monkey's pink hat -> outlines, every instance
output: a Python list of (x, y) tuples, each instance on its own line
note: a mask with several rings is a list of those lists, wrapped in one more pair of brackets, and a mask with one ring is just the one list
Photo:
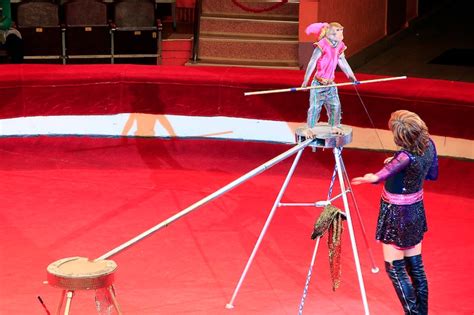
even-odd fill
[(326, 31), (329, 26), (329, 23), (323, 22), (325, 23), (320, 22), (318, 23), (313, 23), (306, 27), (305, 32), (307, 35), (314, 34), (315, 34), (319, 41), (321, 39), (325, 36)]

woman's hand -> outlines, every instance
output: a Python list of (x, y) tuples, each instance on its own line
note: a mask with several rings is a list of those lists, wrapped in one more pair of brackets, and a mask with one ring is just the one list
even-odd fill
[(384, 164), (386, 164), (390, 163), (393, 159), (395, 157), (389, 157), (384, 160)]
[(372, 173), (367, 173), (369, 174), (366, 174), (362, 177), (357, 177), (352, 179), (351, 183), (354, 185), (364, 184), (369, 183), (374, 183), (378, 181), (379, 179), (380, 178), (376, 175)]

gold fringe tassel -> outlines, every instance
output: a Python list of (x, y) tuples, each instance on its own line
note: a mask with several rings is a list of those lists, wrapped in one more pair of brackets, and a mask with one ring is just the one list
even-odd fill
[(344, 212), (332, 205), (326, 205), (322, 213), (321, 213), (314, 226), (314, 230), (311, 237), (313, 239), (323, 236), (327, 230), (328, 234), (329, 262), (333, 292), (339, 287), (341, 276), (341, 239), (343, 230), (343, 226), (342, 222), (345, 218)]

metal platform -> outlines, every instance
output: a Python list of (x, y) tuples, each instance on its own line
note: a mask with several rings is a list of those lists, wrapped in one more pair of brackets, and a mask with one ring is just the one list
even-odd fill
[[(312, 132), (315, 134), (313, 143), (309, 144), (310, 147), (325, 148), (330, 148), (341, 147), (352, 142), (352, 128), (341, 124), (340, 128), (342, 129), (343, 133), (342, 135), (332, 133), (332, 127), (325, 123), (318, 123), (315, 127), (311, 128)], [(307, 139), (305, 135), (305, 131), (308, 128), (304, 126), (296, 129), (295, 134), (296, 142), (299, 143), (303, 142)]]

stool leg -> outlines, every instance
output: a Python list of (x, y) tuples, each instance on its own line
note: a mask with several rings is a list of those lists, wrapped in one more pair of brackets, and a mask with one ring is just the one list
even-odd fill
[(108, 291), (113, 304), (119, 315), (122, 315), (122, 313), (116, 297), (115, 292), (113, 285), (112, 285), (108, 287)]
[(74, 291), (67, 291), (66, 298), (66, 303), (64, 315), (68, 315), (69, 313), (72, 300), (73, 294)]
[(59, 302), (58, 306), (56, 310), (56, 315), (60, 315), (64, 299), (66, 294), (66, 290), (62, 290), (61, 296)]

